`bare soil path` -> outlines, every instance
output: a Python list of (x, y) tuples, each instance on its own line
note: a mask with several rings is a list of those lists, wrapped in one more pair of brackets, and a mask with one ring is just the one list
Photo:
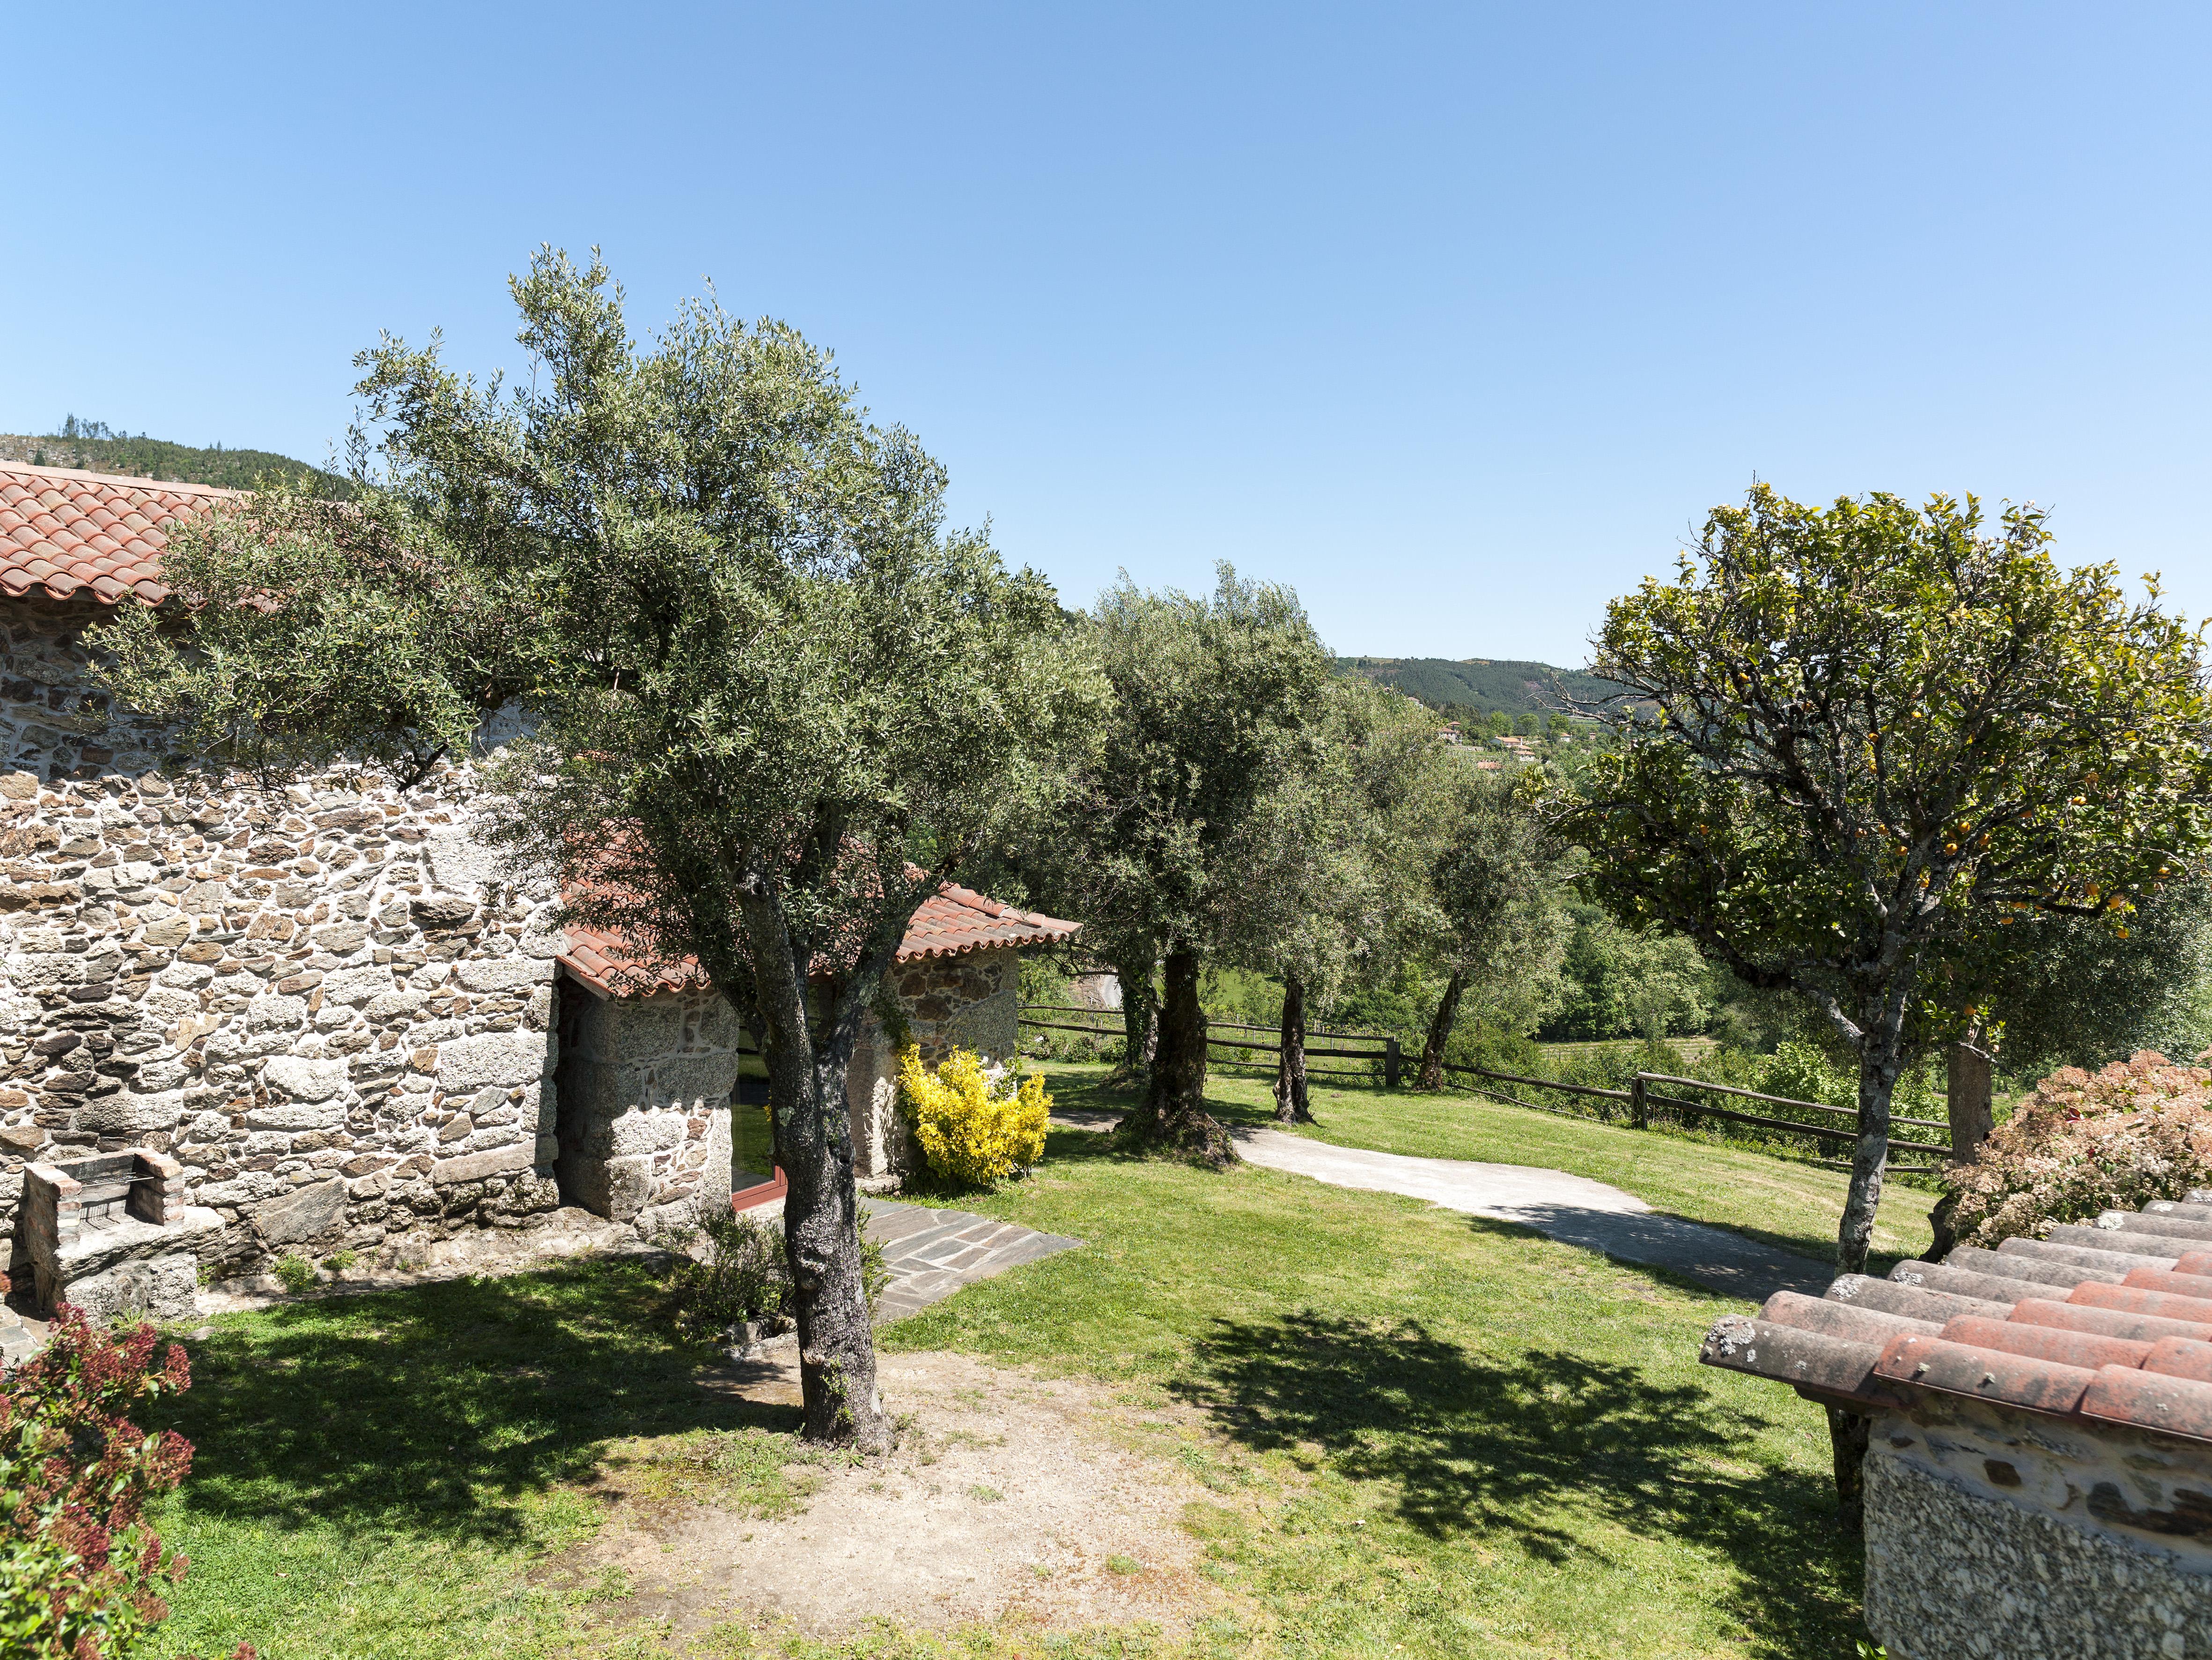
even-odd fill
[[(904, 1422), (901, 1448), (883, 1459), (819, 1463), (799, 1475), (814, 1484), (794, 1514), (765, 1521), (701, 1504), (623, 1500), (598, 1536), (562, 1566), (583, 1581), (618, 1574), (629, 1591), (609, 1614), (621, 1622), (667, 1619), (678, 1634), (729, 1622), (821, 1637), (875, 1620), (939, 1629), (1012, 1618), (1053, 1632), (1139, 1622), (1177, 1633), (1225, 1595), (1196, 1570), (1200, 1548), (1179, 1523), (1184, 1506), (1206, 1491), (1176, 1464), (1144, 1453), (1114, 1432), (1112, 1394), (1101, 1385), (1000, 1370), (957, 1354), (884, 1354), (878, 1376), (888, 1403)], [(798, 1403), (796, 1351), (788, 1343), (709, 1376), (707, 1387), (761, 1404)]]

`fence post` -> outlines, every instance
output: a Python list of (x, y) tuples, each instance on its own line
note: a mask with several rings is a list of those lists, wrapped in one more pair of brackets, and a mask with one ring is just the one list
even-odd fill
[(1947, 1051), (1947, 1104), (1953, 1160), (1970, 1161), (1992, 1130), (1991, 1057), (1974, 1042), (1951, 1043)]
[(1632, 1077), (1630, 1086), (1632, 1122), (1633, 1128), (1640, 1130), (1649, 1128), (1649, 1118), (1644, 1075), (1639, 1072)]
[(1384, 1058), (1384, 1080), (1386, 1088), (1395, 1089), (1400, 1086), (1401, 1067), (1401, 1055), (1400, 1043), (1395, 1035), (1387, 1037)]

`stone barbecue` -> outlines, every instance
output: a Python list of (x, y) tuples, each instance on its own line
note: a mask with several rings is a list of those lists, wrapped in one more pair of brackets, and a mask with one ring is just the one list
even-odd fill
[(182, 1320), (193, 1313), (200, 1242), (221, 1230), (220, 1216), (185, 1204), (183, 1166), (163, 1153), (131, 1150), (52, 1163), (33, 1163), (24, 1171), (19, 1237), (27, 1251), (40, 1311), (49, 1315), (65, 1299), (97, 1322), (127, 1314)]
[(1872, 1420), (1865, 1471), (1866, 1620), (1894, 1660), (2093, 1655), (2122, 1660), (2204, 1660), (2212, 1655), (2212, 1189), (2130, 1212), (2106, 1211), (2091, 1225), (2053, 1225), (2042, 1239), (2008, 1238), (1996, 1250), (1961, 1246), (1941, 1263), (1903, 1262), (1887, 1280), (1843, 1275), (1821, 1298), (1778, 1292), (1754, 1318), (1727, 1316), (1706, 1337), (1704, 1361), (1790, 1383), (1803, 1396)]
[[(270, 793), (161, 766), (161, 736), (123, 714), (108, 720), (87, 677), (100, 623), (120, 605), (167, 602), (158, 568), (165, 523), (221, 508), (226, 491), (0, 462), (0, 1211), (16, 1285), (113, 1310), (187, 1307), (192, 1259), (224, 1275), (340, 1250), (402, 1261), (442, 1237), (475, 1229), (532, 1230), (569, 1206), (612, 1218), (646, 1238), (729, 1201), (735, 1163), (762, 1160), (759, 1136), (732, 1136), (732, 1116), (757, 1049), (720, 994), (680, 970), (630, 977), (619, 940), (562, 927), (553, 885), (507, 870), (477, 831), (477, 762), (520, 729), (514, 711), (486, 725), (475, 749), (404, 791), (379, 775), (343, 771)], [(1004, 1056), (1013, 1052), (1018, 948), (1070, 935), (1075, 928), (948, 885), (917, 915), (892, 978), (902, 1018), (927, 1051), (958, 1041)], [(889, 1088), (896, 1056), (872, 1024), (848, 1076), (860, 1174), (888, 1177), (903, 1153)], [(118, 1157), (137, 1160), (119, 1218), (111, 1207)], [(143, 1210), (157, 1169), (164, 1219)]]

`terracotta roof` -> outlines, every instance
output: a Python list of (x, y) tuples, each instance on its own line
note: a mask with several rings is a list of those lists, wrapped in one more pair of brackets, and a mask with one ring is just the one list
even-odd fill
[[(1017, 909), (956, 884), (945, 883), (918, 908), (895, 959), (905, 963), (1006, 946), (1021, 946), (1054, 942), (1072, 937), (1081, 925)], [(572, 925), (567, 930), (568, 950), (557, 959), (574, 976), (601, 995), (626, 996), (706, 982), (695, 958), (674, 965), (658, 965), (628, 946), (618, 933)]]
[(2212, 1189), (2192, 1189), (2185, 1201), (2151, 1201), (2140, 1212), (2105, 1211), (2093, 1225), (2055, 1225), (2042, 1240), (2012, 1238), (1994, 1250), (1961, 1246), (1940, 1263), (1901, 1262), (1887, 1280), (1844, 1274), (1820, 1298), (1784, 1291), (1769, 1298), (1757, 1317), (1726, 1316), (1711, 1329), (1700, 1354), (1705, 1363), (1788, 1382), (1810, 1400), (1856, 1408), (1909, 1407), (1925, 1394), (1972, 1397), (2074, 1422), (2114, 1424), (2212, 1443)]
[(57, 599), (88, 596), (113, 604), (133, 592), (149, 603), (160, 603), (170, 592), (159, 578), (165, 525), (179, 518), (201, 515), (236, 492), (208, 486), (126, 477), (0, 460), (0, 591), (17, 599), (34, 593)]

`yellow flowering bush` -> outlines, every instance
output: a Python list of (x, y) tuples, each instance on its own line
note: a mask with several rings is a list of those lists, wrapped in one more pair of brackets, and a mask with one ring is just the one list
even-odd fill
[(901, 1054), (898, 1080), (899, 1101), (929, 1169), (942, 1178), (975, 1185), (987, 1185), (1035, 1162), (1043, 1152), (1050, 1098), (1039, 1075), (1019, 1079), (998, 1069), (988, 1070), (974, 1051), (956, 1048), (935, 1069), (924, 1066), (917, 1046), (908, 1045)]

